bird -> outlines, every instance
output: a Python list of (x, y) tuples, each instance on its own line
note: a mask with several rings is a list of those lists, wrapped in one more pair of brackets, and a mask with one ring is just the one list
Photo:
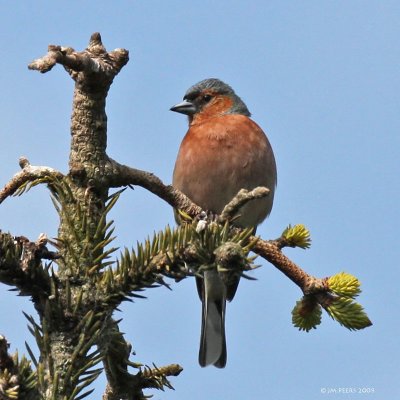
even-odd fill
[[(268, 216), (272, 208), (277, 176), (275, 157), (269, 141), (262, 129), (250, 117), (251, 115), (246, 105), (228, 84), (216, 78), (207, 78), (192, 86), (186, 92), (182, 101), (169, 109), (172, 111), (187, 115), (189, 128), (181, 143), (173, 172), (173, 185), (203, 209), (219, 215), (226, 204), (242, 189), (250, 190), (261, 185), (271, 190), (267, 197), (251, 201), (241, 208), (233, 223), (239, 227), (256, 227)], [(225, 331), (225, 315), (226, 301), (230, 301), (234, 298), (240, 277), (228, 283), (220, 277), (215, 268), (204, 272), (202, 277), (196, 277), (197, 290), (202, 304), (202, 323), (199, 356), (199, 363), (201, 367), (212, 365), (219, 368), (225, 368), (227, 360), (227, 355)], [(175, 212), (175, 218), (179, 224), (179, 216)]]

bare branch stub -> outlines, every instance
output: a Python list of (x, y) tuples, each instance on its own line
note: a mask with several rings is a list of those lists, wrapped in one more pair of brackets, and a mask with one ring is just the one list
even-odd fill
[(53, 179), (57, 178), (62, 179), (64, 174), (52, 168), (44, 166), (32, 166), (29, 162), (25, 157), (21, 157), (19, 161), (20, 166), (22, 170), (15, 174), (11, 180), (0, 190), (0, 204), (8, 197), (14, 195), (22, 185), (39, 180), (45, 180), (46, 178)]
[(270, 192), (269, 188), (262, 187), (258, 187), (251, 190), (241, 189), (237, 194), (224, 208), (221, 213), (219, 218), (222, 223), (227, 220), (231, 220), (239, 212), (240, 208), (249, 202), (253, 200), (262, 198), (268, 196)]
[[(87, 49), (82, 52), (78, 52), (70, 47), (64, 47), (56, 45), (48, 45), (48, 53), (44, 56), (31, 62), (28, 66), (29, 69), (36, 70), (42, 73), (48, 72), (57, 64), (63, 65), (76, 82), (79, 78), (79, 72), (83, 72), (86, 78), (88, 74), (101, 72), (108, 74), (112, 79), (129, 60), (129, 54), (127, 50), (123, 49), (117, 49), (108, 53), (102, 43), (100, 33), (94, 33), (91, 37)], [(84, 82), (85, 78), (80, 80)]]

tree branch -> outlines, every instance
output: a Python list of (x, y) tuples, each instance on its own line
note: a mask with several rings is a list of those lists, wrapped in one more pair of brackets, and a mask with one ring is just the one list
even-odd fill
[[(104, 333), (100, 342), (99, 346), (103, 355), (104, 363), (108, 383), (102, 398), (104, 400), (115, 400), (124, 399), (141, 400), (146, 398), (143, 393), (142, 389), (151, 388), (164, 390), (164, 386), (172, 389), (172, 386), (166, 377), (179, 375), (182, 370), (181, 366), (174, 364), (162, 367), (143, 367), (128, 360), (132, 350), (131, 345), (125, 341), (123, 335), (119, 330), (117, 323), (110, 318), (107, 322)], [(129, 373), (128, 366), (135, 368), (139, 368), (139, 372), (136, 374)]]
[(323, 279), (315, 278), (307, 273), (296, 264), (290, 260), (287, 256), (282, 253), (280, 245), (281, 241), (281, 237), (279, 239), (270, 241), (259, 239), (251, 250), (269, 262), (284, 274), (302, 290), (304, 294), (311, 294), (327, 289)]
[(110, 178), (110, 187), (116, 187), (134, 185), (140, 186), (148, 190), (166, 202), (174, 208), (181, 210), (192, 216), (195, 216), (201, 213), (202, 209), (181, 192), (173, 187), (172, 185), (165, 185), (162, 180), (152, 173), (133, 168), (120, 164), (113, 160), (111, 160), (114, 167), (114, 174)]
[(32, 166), (29, 162), (25, 157), (20, 157), (19, 164), (22, 170), (14, 175), (12, 179), (6, 184), (0, 192), (0, 204), (8, 197), (18, 193), (19, 189), (25, 185), (31, 183), (35, 186), (35, 181), (39, 183), (46, 182), (48, 178), (50, 180), (59, 179), (63, 178), (63, 174), (56, 170), (52, 168), (44, 166)]
[(16, 373), (15, 369), (15, 365), (13, 360), (11, 356), (8, 353), (9, 344), (4, 336), (0, 335), (0, 372), (2, 372), (7, 369), (11, 374), (15, 374)]
[(10, 285), (19, 289), (21, 295), (30, 295), (37, 299), (41, 296), (47, 297), (50, 292), (51, 281), (48, 272), (41, 266), (41, 259), (54, 259), (59, 258), (57, 254), (48, 250), (46, 246), (47, 242), (47, 237), (41, 234), (36, 242), (31, 242), (26, 238), (22, 236), (18, 237), (13, 237), (0, 231), (0, 281), (5, 284)]
[(263, 187), (258, 187), (249, 191), (245, 189), (241, 189), (237, 194), (224, 208), (221, 213), (219, 218), (222, 223), (227, 220), (231, 220), (239, 211), (239, 209), (252, 200), (262, 198), (268, 196), (270, 192), (269, 188)]
[(107, 52), (101, 41), (101, 37), (99, 33), (93, 33), (90, 39), (88, 47), (84, 52), (76, 52), (73, 48), (54, 45), (48, 45), (48, 53), (44, 56), (31, 62), (28, 66), (29, 69), (45, 73), (49, 71), (57, 64), (63, 65), (75, 81), (79, 72), (84, 72), (85, 75), (102, 73), (103, 76), (107, 75), (112, 79), (129, 60), (129, 52), (124, 49), (117, 49), (111, 52)]
[[(186, 196), (171, 185), (166, 185), (154, 174), (125, 166), (113, 161), (114, 169), (114, 174), (109, 182), (115, 187), (131, 185), (138, 185), (150, 191), (165, 201), (174, 208), (183, 211), (193, 218), (197, 217), (203, 210)], [(298, 266), (287, 258), (282, 252), (281, 248), (290, 244), (283, 238), (273, 241), (269, 241), (258, 239), (257, 243), (253, 249), (254, 252), (268, 261), (287, 276), (307, 294), (313, 288), (319, 288), (322, 281), (309, 275)], [(242, 189), (225, 207), (218, 219), (222, 221), (232, 218), (244, 204), (252, 200), (264, 197), (269, 194), (269, 189), (263, 187), (259, 187), (249, 191)], [(252, 236), (249, 240), (256, 240), (256, 236)]]
[[(47, 54), (31, 63), (29, 68), (43, 73), (49, 71), (57, 64), (63, 65), (75, 82), (75, 86), (71, 124), (71, 149), (69, 163), (69, 173), (67, 178), (51, 169), (31, 167), (26, 159), (21, 162), (22, 171), (1, 191), (2, 200), (11, 194), (20, 193), (38, 183), (52, 181), (57, 188), (54, 192), (60, 218), (57, 245), (60, 255), (56, 273), (39, 267), (44, 240), (40, 240), (33, 249), (25, 244), (15, 250), (10, 243), (4, 254), (4, 265), (9, 267), (12, 262), (22, 281), (29, 272), (44, 271), (48, 276), (49, 292), (38, 298), (33, 295), (33, 302), (40, 315), (40, 323), (34, 325), (35, 336), (40, 352), (41, 367), (37, 370), (42, 398), (74, 398), (98, 376), (99, 370), (90, 371), (101, 359), (90, 350), (102, 334), (101, 325), (104, 318), (112, 311), (96, 303), (97, 297), (93, 291), (94, 279), (88, 272), (102, 255), (105, 246), (106, 206), (109, 187), (103, 184), (106, 174), (108, 158), (106, 154), (107, 136), (107, 117), (105, 112), (106, 96), (114, 78), (128, 61), (128, 52), (121, 48), (108, 53), (102, 44), (100, 35), (96, 33), (91, 36), (88, 48), (81, 52), (59, 46), (49, 46)], [(4, 274), (17, 274), (9, 268)], [(23, 255), (20, 262), (17, 250)], [(32, 282), (32, 292), (37, 282)]]

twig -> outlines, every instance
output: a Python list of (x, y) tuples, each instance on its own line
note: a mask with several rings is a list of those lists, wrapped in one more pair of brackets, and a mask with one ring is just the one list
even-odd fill
[[(320, 279), (308, 274), (296, 264), (283, 254), (279, 245), (280, 241), (276, 240), (270, 241), (259, 239), (251, 250), (272, 264), (298, 286), (302, 290), (304, 294), (311, 294), (325, 289), (324, 279)], [(250, 241), (256, 238), (254, 237), (250, 237)]]
[(255, 199), (259, 199), (268, 196), (270, 192), (269, 188), (263, 187), (258, 187), (250, 191), (245, 189), (241, 189), (231, 201), (225, 206), (220, 215), (219, 219), (222, 223), (227, 220), (231, 220), (239, 210), (242, 207), (247, 203)]
[(19, 164), (22, 170), (14, 175), (12, 179), (6, 184), (0, 192), (0, 204), (8, 197), (14, 195), (20, 187), (26, 183), (35, 181), (41, 179), (51, 178), (52, 179), (56, 178), (61, 179), (64, 175), (60, 172), (52, 168), (44, 166), (32, 166), (29, 162), (24, 156), (19, 159)]

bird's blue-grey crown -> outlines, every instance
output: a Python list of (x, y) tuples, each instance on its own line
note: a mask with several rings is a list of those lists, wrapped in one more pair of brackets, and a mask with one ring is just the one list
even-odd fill
[(194, 97), (201, 92), (205, 90), (209, 90), (219, 94), (226, 95), (233, 99), (233, 105), (227, 114), (241, 114), (250, 117), (251, 114), (245, 104), (229, 85), (218, 79), (214, 78), (209, 78), (201, 81), (189, 88), (185, 94), (184, 99), (189, 99)]

